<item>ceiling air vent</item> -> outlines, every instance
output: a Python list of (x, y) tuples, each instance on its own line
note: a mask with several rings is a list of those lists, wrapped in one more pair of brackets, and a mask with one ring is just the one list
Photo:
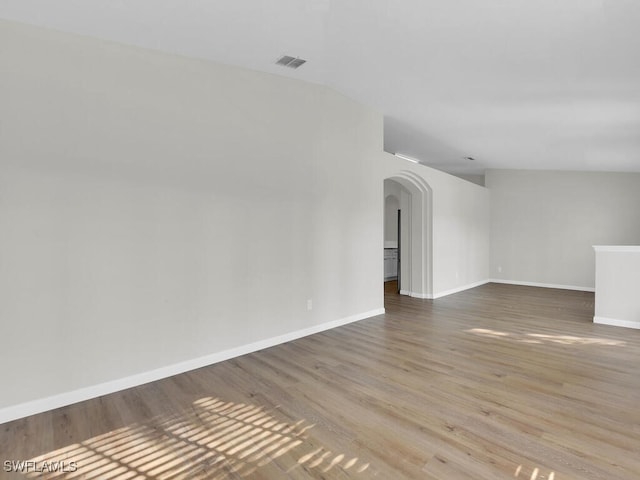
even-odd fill
[(306, 60), (296, 57), (286, 56), (286, 55), (279, 58), (276, 62), (276, 64), (294, 69), (298, 68), (306, 62)]

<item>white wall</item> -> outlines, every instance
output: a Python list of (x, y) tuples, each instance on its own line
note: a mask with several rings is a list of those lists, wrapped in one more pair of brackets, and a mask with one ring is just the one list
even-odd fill
[[(432, 201), (431, 212), (433, 227), (431, 232), (432, 254), (432, 267), (431, 292), (414, 291), (417, 295), (428, 293), (436, 297), (486, 282), (489, 275), (489, 230), (490, 208), (489, 191), (485, 188), (445, 173), (422, 165), (411, 163), (384, 152), (380, 159), (379, 175), (381, 179), (393, 178), (401, 172), (408, 172), (425, 180), (432, 191)], [(414, 278), (413, 283), (423, 285), (427, 282)], [(407, 209), (401, 197), (401, 208)], [(413, 237), (413, 245), (420, 242)], [(403, 271), (406, 272), (406, 266), (403, 262)], [(403, 250), (407, 252), (407, 246), (403, 245)], [(424, 259), (428, 268), (428, 260)]]
[[(0, 21), (0, 320), (4, 342), (0, 351), (0, 376), (5, 386), (0, 393), (0, 411), (26, 402), (107, 382), (330, 322), (365, 316), (382, 309), (382, 182), (373, 168), (382, 150), (382, 116), (325, 88), (288, 79)], [(307, 311), (307, 299), (313, 299), (313, 311)]]
[(489, 279), (490, 223), (490, 192), (485, 188), (450, 175), (430, 175), (430, 184), (434, 189), (434, 250), (433, 254), (434, 270), (434, 295), (443, 294), (460, 288), (485, 282)]
[(640, 246), (594, 246), (596, 258), (596, 282), (594, 322), (624, 327), (640, 329), (640, 260)]
[(636, 244), (640, 242), (640, 173), (607, 173), (540, 171), (491, 170), (486, 173), (486, 183), (491, 192), (491, 277), (499, 280), (590, 289), (594, 287), (594, 258), (593, 245), (613, 245)]
[(481, 186), (485, 186), (485, 175), (462, 174), (453, 174), (456, 176), (465, 180), (476, 184)]

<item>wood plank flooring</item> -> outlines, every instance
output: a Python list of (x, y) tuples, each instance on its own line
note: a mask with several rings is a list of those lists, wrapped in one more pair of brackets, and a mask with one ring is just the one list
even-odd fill
[(1, 478), (170, 479), (308, 479), (501, 479), (640, 479), (640, 331), (593, 324), (593, 293), (490, 284), (434, 301), (400, 297), (391, 284), (385, 286), (386, 314), (181, 375), (28, 418), (0, 425), (0, 461), (33, 460), (39, 468), (59, 460), (68, 472), (20, 475), (0, 470)]

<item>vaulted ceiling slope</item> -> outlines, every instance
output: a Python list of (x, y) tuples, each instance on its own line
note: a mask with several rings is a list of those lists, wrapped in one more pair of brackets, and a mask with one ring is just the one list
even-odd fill
[[(219, 62), (324, 84), (385, 113), (385, 150), (403, 154), (440, 169), (456, 173), (481, 173), (487, 168), (550, 169), (608, 171), (640, 171), (640, 0), (151, 0), (0, 0), (0, 18), (13, 20)], [(273, 64), (282, 55), (305, 58), (308, 62), (296, 70)]]

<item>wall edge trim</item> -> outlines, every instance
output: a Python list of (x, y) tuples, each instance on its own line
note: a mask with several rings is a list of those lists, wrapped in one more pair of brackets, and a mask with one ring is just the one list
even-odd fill
[(640, 246), (634, 245), (594, 245), (593, 248), (596, 252), (617, 252), (636, 253), (640, 253)]
[(140, 373), (90, 386), (6, 407), (0, 409), (0, 424), (91, 399), (148, 383), (251, 353), (351, 323), (384, 314), (385, 308), (379, 308), (306, 328), (236, 347)]
[(575, 286), (571, 285), (553, 284), (534, 282), (520, 281), (500, 279), (490, 279), (489, 282), (491, 283), (508, 284), (513, 285), (528, 286), (546, 288), (550, 288), (559, 289), (580, 291), (591, 292), (595, 292), (595, 288), (593, 287)]
[(425, 299), (437, 299), (449, 295), (460, 292), (483, 285), (488, 283), (492, 280), (487, 279), (476, 282), (451, 289), (433, 294), (413, 292), (405, 290), (400, 290), (400, 294), (409, 296), (414, 298)]
[(433, 297), (429, 294), (427, 294), (405, 290), (400, 290), (399, 294), (402, 295), (409, 296), (413, 298), (426, 299), (430, 299)]
[(481, 286), (490, 282), (490, 280), (487, 279), (475, 282), (465, 285), (451, 289), (436, 293), (431, 296), (431, 298), (436, 299), (444, 297), (453, 294), (458, 293), (463, 291)]
[(616, 319), (605, 317), (598, 316), (594, 316), (592, 321), (596, 324), (600, 324), (621, 327), (636, 329), (640, 329), (640, 321), (626, 320)]

